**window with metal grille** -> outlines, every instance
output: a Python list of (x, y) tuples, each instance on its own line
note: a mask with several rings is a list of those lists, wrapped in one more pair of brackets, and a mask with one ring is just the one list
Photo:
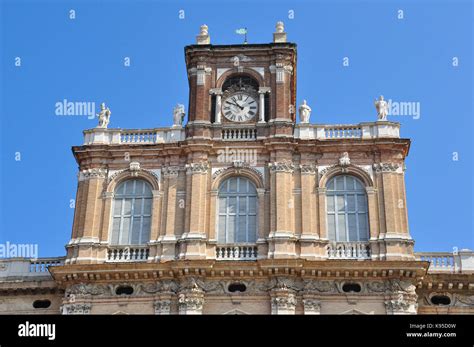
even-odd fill
[(237, 243), (255, 243), (257, 235), (257, 197), (255, 185), (249, 179), (242, 177), (231, 177), (222, 183), (219, 188), (218, 201), (218, 243), (222, 244)]
[(144, 244), (149, 241), (151, 222), (152, 194), (152, 190), (149, 184), (143, 180), (137, 179), (123, 181), (115, 191), (113, 205), (113, 218), (111, 238), (111, 245), (131, 245)]
[(326, 187), (327, 209), (327, 222), (328, 238), (333, 241), (343, 242), (358, 241), (367, 241), (369, 237), (367, 197), (364, 185), (355, 177), (348, 175), (340, 175), (334, 177), (328, 182)]

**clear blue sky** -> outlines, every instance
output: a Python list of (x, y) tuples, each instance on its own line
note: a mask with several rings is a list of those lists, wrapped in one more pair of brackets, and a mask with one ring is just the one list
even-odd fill
[[(353, 123), (376, 120), (373, 99), (381, 94), (394, 100), (421, 102), (421, 117), (399, 116), (389, 118), (402, 124), (401, 135), (413, 139), (407, 162), (406, 181), (410, 229), (417, 251), (450, 251), (453, 246), (474, 249), (473, 222), (473, 41), (473, 8), (470, 1), (322, 1), (318, 2), (272, 1), (169, 1), (42, 1), (3, 0), (1, 8), (1, 81), (0, 242), (39, 243), (39, 256), (64, 255), (64, 246), (70, 238), (73, 216), (69, 201), (75, 197), (77, 167), (70, 146), (83, 144), (82, 130), (94, 127), (97, 121), (83, 116), (55, 116), (55, 103), (61, 100), (99, 102), (105, 101), (112, 111), (110, 127), (139, 128), (164, 126), (172, 124), (172, 107), (178, 102), (188, 104), (188, 88), (184, 60), (184, 46), (194, 43), (200, 24), (208, 24), (213, 44), (242, 43), (242, 37), (233, 33), (236, 28), (247, 27), (249, 43), (270, 43), (276, 20), (284, 20), (289, 40), (298, 44), (298, 104), (305, 98), (313, 109), (312, 123)], [(124, 57), (131, 57), (131, 67), (124, 67)], [(15, 67), (15, 57), (21, 57), (21, 67)], [(349, 57), (349, 67), (343, 67), (343, 57)], [(397, 19), (399, 9), (404, 11), (404, 20)], [(70, 9), (75, 10), (76, 19), (69, 19)], [(185, 19), (178, 18), (180, 9), (185, 10)], [(21, 161), (15, 161), (15, 152), (21, 152)], [(453, 68), (453, 57), (458, 57), (459, 65)], [(458, 152), (459, 160), (453, 162), (453, 152)], [(288, 19), (289, 10), (294, 10), (294, 19)]]

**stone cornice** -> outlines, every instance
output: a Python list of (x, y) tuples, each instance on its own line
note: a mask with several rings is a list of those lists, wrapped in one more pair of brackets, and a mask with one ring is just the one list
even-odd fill
[(391, 278), (422, 279), (430, 263), (419, 261), (383, 261), (373, 260), (369, 262), (356, 262), (349, 260), (328, 260), (322, 261), (318, 260), (288, 259), (263, 259), (253, 262), (244, 262), (234, 261), (224, 262), (213, 260), (171, 261), (164, 263), (113, 263), (91, 264), (76, 264), (50, 267), (50, 271), (53, 277), (59, 284), (76, 283), (84, 281), (123, 281), (129, 279), (149, 280), (154, 279), (171, 279), (193, 274), (200, 276), (210, 276), (214, 278), (227, 277), (234, 273), (239, 273), (242, 278), (253, 278), (274, 276), (286, 273), (304, 278), (308, 277), (312, 278), (339, 279), (343, 276), (347, 278), (372, 279), (379, 278), (386, 279)]

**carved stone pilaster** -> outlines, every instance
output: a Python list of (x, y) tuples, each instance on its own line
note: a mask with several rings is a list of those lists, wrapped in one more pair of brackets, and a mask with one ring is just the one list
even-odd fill
[(387, 314), (399, 315), (402, 314), (417, 314), (417, 309), (418, 305), (416, 301), (410, 300), (406, 300), (403, 295), (399, 295), (398, 297), (391, 299), (385, 301), (386, 311), (387, 309)]
[(292, 290), (284, 289), (275, 289), (270, 292), (271, 298), (271, 306), (272, 314), (277, 315), (291, 314), (294, 315), (296, 306), (296, 299), (295, 295)]
[(300, 166), (300, 170), (302, 175), (315, 175), (317, 172), (317, 168), (315, 165), (311, 164), (303, 164), (301, 165)]
[(191, 314), (198, 315), (202, 314), (204, 302), (204, 291), (193, 291), (191, 292), (183, 293), (179, 294), (178, 299), (179, 314), (184, 315), (189, 315)]
[(204, 288), (204, 283), (198, 279), (190, 277), (183, 280), (180, 284), (180, 292), (178, 296), (178, 302), (179, 314), (191, 314), (198, 315), (202, 314), (204, 302), (204, 297), (205, 293)]
[(304, 314), (307, 315), (319, 315), (321, 312), (321, 301), (315, 298), (310, 295), (304, 295), (303, 298)]
[(387, 314), (417, 314), (418, 304), (418, 296), (416, 293), (416, 287), (411, 283), (407, 281), (394, 280), (389, 283), (389, 288), (392, 293), (391, 298), (385, 301), (386, 311), (387, 309)]
[(209, 164), (206, 162), (200, 162), (198, 163), (194, 163), (186, 164), (187, 173), (188, 175), (195, 174), (207, 174), (207, 173), (209, 169)]
[(293, 173), (295, 168), (295, 165), (291, 162), (275, 162), (267, 164), (269, 167), (271, 172), (280, 172)]
[(155, 315), (169, 315), (170, 313), (171, 304), (171, 300), (167, 299), (160, 299), (154, 302)]
[(75, 304), (66, 304), (62, 306), (62, 314), (65, 315), (83, 315), (90, 314), (91, 309), (93, 305), (86, 303), (79, 303)]
[(177, 177), (179, 173), (180, 169), (180, 167), (178, 166), (166, 166), (168, 167), (163, 167), (162, 170), (163, 177), (167, 178), (170, 177)]
[(92, 179), (103, 178), (101, 179), (106, 178), (107, 172), (107, 170), (102, 168), (94, 168), (90, 169), (85, 169), (78, 173), (78, 180), (81, 181)]
[(398, 172), (398, 170), (400, 167), (400, 165), (396, 163), (375, 163), (374, 165), (373, 163), (373, 168), (376, 173), (387, 172)]

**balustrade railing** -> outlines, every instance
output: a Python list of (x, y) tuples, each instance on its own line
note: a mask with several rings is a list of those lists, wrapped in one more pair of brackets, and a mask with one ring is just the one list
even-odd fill
[(456, 260), (453, 253), (445, 252), (422, 252), (416, 254), (416, 258), (422, 261), (426, 261), (430, 262), (429, 272), (454, 272), (459, 269), (459, 264), (456, 264)]
[(370, 246), (368, 242), (332, 242), (327, 245), (327, 255), (328, 259), (371, 259), (371, 253)]
[(229, 128), (227, 129), (222, 129), (222, 140), (242, 141), (251, 140), (255, 140), (257, 137), (257, 130), (254, 128)]
[(258, 250), (257, 246), (253, 245), (223, 245), (216, 247), (216, 260), (257, 260)]
[(337, 125), (335, 126), (324, 126), (324, 135), (326, 139), (330, 139), (351, 138), (362, 138), (362, 127), (355, 125)]
[(29, 272), (48, 272), (48, 267), (53, 266), (63, 265), (64, 263), (64, 259), (63, 257), (59, 258), (55, 257), (57, 258), (44, 258), (30, 259), (30, 265)]
[(109, 247), (107, 254), (107, 262), (141, 262), (147, 261), (149, 254), (149, 248), (146, 246), (124, 246), (120, 247)]
[(107, 144), (148, 144), (171, 143), (185, 140), (185, 130), (181, 127), (171, 127), (169, 128), (145, 129), (107, 129), (97, 128), (86, 130), (84, 132), (84, 144), (89, 145), (98, 144), (96, 145)]
[(346, 139), (364, 139), (387, 138), (400, 138), (399, 128), (400, 130), (400, 123), (384, 121), (377, 121), (357, 124), (339, 125), (298, 124), (295, 127), (294, 138), (305, 139), (331, 140)]
[(138, 130), (132, 131), (124, 130), (123, 130), (120, 135), (120, 139), (121, 143), (155, 143), (156, 141), (157, 136), (156, 132), (152, 131), (142, 130), (144, 131)]

